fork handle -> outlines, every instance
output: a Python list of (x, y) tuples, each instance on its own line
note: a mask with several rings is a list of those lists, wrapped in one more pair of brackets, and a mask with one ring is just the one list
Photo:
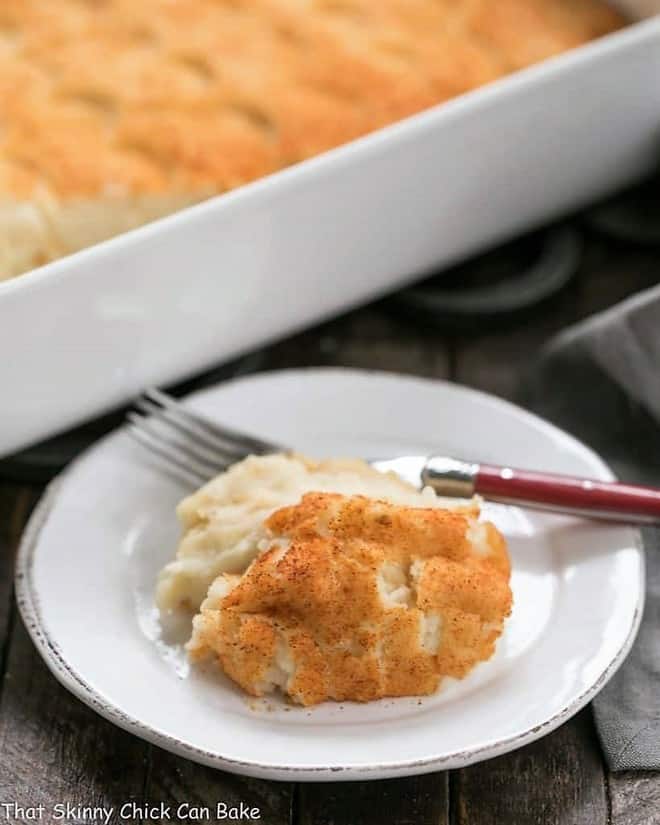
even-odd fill
[(441, 457), (431, 457), (422, 472), (423, 482), (441, 495), (468, 497), (477, 494), (494, 501), (523, 505), (554, 512), (632, 523), (660, 524), (660, 489), (646, 486), (603, 481), (485, 464), (469, 463)]

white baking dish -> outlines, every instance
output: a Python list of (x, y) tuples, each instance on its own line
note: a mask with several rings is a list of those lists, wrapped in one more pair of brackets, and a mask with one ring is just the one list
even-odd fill
[(646, 173), (660, 158), (660, 19), (655, 18), (493, 84), (314, 159), (0, 285), (0, 454), (5, 454), (127, 400), (146, 385), (167, 383), (375, 296), (600, 197)]

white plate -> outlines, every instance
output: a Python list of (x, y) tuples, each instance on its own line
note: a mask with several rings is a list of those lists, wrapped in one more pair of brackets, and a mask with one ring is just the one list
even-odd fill
[[(38, 649), (57, 678), (77, 696), (113, 722), (154, 743), (192, 759), (235, 772), (275, 779), (329, 780), (388, 777), (461, 766), (514, 749), (551, 731), (589, 701), (622, 662), (634, 639), (643, 604), (643, 557), (635, 530), (491, 505), (487, 513), (507, 535), (513, 562), (514, 609), (495, 656), (462, 682), (448, 684), (432, 697), (385, 700), (364, 705), (328, 703), (313, 709), (288, 708), (282, 701), (251, 702), (222, 675), (189, 669), (179, 647), (163, 641), (151, 598), (156, 572), (175, 550), (178, 531), (173, 509), (183, 490), (159, 472), (120, 430), (86, 453), (51, 488), (33, 516), (18, 555), (17, 591), (21, 612)], [(353, 454), (373, 458), (431, 451), (609, 479), (612, 474), (596, 455), (565, 433), (507, 403), (451, 384), (383, 374), (344, 370), (297, 370), (263, 374), (229, 383), (194, 396), (194, 406), (227, 422), (316, 455)]]

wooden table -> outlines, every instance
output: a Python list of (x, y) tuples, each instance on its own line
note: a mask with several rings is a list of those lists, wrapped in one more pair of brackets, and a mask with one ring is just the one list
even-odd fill
[[(508, 825), (649, 825), (660, 822), (660, 774), (640, 773), (611, 774), (604, 767), (589, 708), (554, 733), (517, 752), (465, 769), (405, 779), (354, 783), (292, 785), (247, 779), (195, 765), (139, 740), (104, 721), (60, 687), (39, 658), (25, 632), (12, 601), (12, 557), (20, 534), (40, 489), (0, 483), (0, 785), (0, 802), (31, 804), (119, 805), (130, 800), (176, 805), (181, 802), (214, 807), (220, 799), (232, 805), (241, 801), (260, 808), (260, 823), (310, 825)], [(566, 295), (531, 320), (504, 331), (468, 336), (450, 336), (393, 318), (381, 304), (362, 309), (269, 348), (264, 353), (264, 368), (310, 365), (339, 365), (390, 370), (450, 379), (511, 398), (521, 374), (546, 339), (558, 329), (660, 279), (657, 254), (590, 235), (579, 279)], [(5, 816), (0, 806), (0, 821), (20, 821)]]

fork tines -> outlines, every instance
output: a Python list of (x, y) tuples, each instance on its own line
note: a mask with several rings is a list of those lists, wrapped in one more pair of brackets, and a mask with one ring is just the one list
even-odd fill
[(281, 451), (279, 446), (216, 423), (193, 411), (171, 396), (156, 389), (148, 389), (135, 403), (136, 410), (128, 413), (128, 433), (171, 471), (198, 485), (250, 454), (264, 454)]

